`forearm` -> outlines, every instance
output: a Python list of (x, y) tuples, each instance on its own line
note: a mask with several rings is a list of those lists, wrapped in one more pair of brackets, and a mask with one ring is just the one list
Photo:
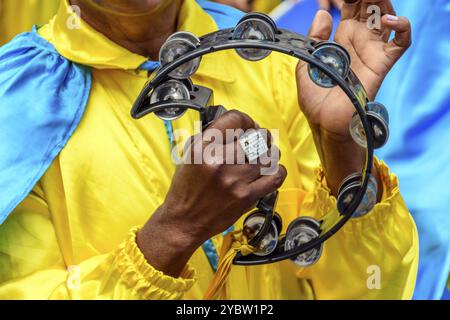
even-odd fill
[[(313, 135), (316, 148), (320, 158), (328, 185), (333, 195), (337, 196), (339, 187), (343, 179), (354, 172), (361, 172), (366, 160), (366, 153), (365, 149), (356, 144), (353, 140), (350, 135), (340, 136), (326, 131), (318, 126), (310, 125)], [(380, 202), (383, 191), (381, 180), (374, 164), (372, 167), (372, 175), (377, 179), (378, 188), (377, 201)]]
[(155, 212), (151, 218), (137, 234), (137, 243), (144, 256), (150, 265), (167, 275), (175, 278), (179, 277), (191, 257), (200, 244), (195, 243), (192, 237), (187, 236), (186, 233), (179, 232), (172, 226), (168, 226), (160, 216), (165, 214), (163, 205)]

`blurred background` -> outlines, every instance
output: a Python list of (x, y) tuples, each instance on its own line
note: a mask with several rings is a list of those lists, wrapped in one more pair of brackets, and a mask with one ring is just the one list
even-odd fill
[[(399, 177), (401, 191), (417, 225), (420, 241), (419, 271), (414, 299), (450, 299), (448, 277), (450, 269), (450, 18), (450, 0), (391, 0), (399, 16), (406, 16), (411, 20), (413, 28), (413, 45), (388, 76), (376, 100), (386, 105), (390, 113), (391, 138), (389, 144), (378, 152), (378, 157), (386, 161), (391, 168)], [(234, 6), (244, 11), (254, 11), (270, 13), (280, 27), (306, 34), (317, 10), (321, 7), (330, 10), (333, 16), (335, 29), (340, 18), (339, 7), (344, 0), (218, 0), (216, 2)], [(19, 33), (31, 30), (32, 26), (45, 24), (56, 12), (60, 0), (0, 0), (0, 46)]]

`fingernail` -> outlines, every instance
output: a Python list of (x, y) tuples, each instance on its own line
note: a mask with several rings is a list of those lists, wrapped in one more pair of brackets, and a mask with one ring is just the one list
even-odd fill
[(388, 21), (398, 21), (399, 19), (399, 17), (393, 15), (387, 14), (386, 13), (386, 17)]

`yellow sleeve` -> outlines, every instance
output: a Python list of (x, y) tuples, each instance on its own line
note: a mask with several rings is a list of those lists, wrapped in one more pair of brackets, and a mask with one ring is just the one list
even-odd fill
[(272, 1), (264, 0), (255, 0), (253, 4), (253, 9), (252, 11), (256, 12), (260, 12), (268, 14), (274, 9), (281, 3), (281, 0), (270, 0)]
[[(299, 270), (298, 278), (308, 280), (317, 299), (410, 299), (413, 293), (418, 265), (418, 236), (415, 224), (400, 194), (398, 181), (385, 164), (375, 161), (383, 182), (383, 198), (370, 213), (360, 218), (352, 219), (336, 234), (325, 243), (322, 256), (318, 263), (308, 268)], [(289, 139), (297, 157), (296, 159), (302, 179), (301, 183), (308, 193), (300, 209), (299, 215), (321, 218), (336, 208), (336, 200), (330, 193), (320, 167), (320, 163), (307, 121), (299, 108), (296, 94), (295, 71), (296, 60), (282, 59), (276, 64), (278, 69), (275, 95), (281, 112), (289, 129)]]
[[(325, 243), (322, 256), (317, 264), (299, 271), (298, 276), (311, 281), (317, 299), (411, 299), (413, 294), (418, 265), (418, 236), (415, 224), (401, 196), (397, 178), (392, 174), (384, 163), (376, 161), (376, 166), (383, 182), (384, 191), (382, 201), (376, 205), (374, 209), (365, 216), (351, 220), (335, 235)], [(316, 182), (316, 189), (306, 197), (300, 211), (302, 215), (322, 217), (336, 208), (336, 199), (331, 196), (323, 177), (323, 172), (319, 172)]]
[(45, 201), (37, 192), (33, 191), (15, 210), (0, 228), (0, 299), (178, 299), (182, 298), (184, 293), (190, 289), (194, 282), (195, 273), (190, 266), (186, 267), (182, 275), (176, 279), (165, 275), (148, 264), (138, 247), (135, 240), (138, 228), (134, 228), (117, 248), (111, 252), (90, 257), (73, 265), (65, 262), (61, 253), (69, 247), (66, 243), (60, 243)]

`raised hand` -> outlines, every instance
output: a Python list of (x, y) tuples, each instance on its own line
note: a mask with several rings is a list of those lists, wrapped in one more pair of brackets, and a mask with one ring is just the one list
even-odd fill
[[(342, 17), (335, 36), (334, 40), (346, 48), (351, 56), (351, 67), (359, 78), (367, 91), (370, 99), (374, 99), (385, 77), (396, 62), (405, 52), (411, 44), (411, 27), (408, 19), (396, 16), (390, 0), (345, 0), (342, 9)], [(298, 95), (300, 105), (309, 122), (314, 135), (316, 145), (325, 168), (325, 173), (333, 191), (336, 191), (341, 180), (346, 175), (360, 169), (364, 160), (364, 153), (352, 142), (348, 128), (349, 122), (355, 110), (348, 98), (339, 88), (326, 89), (319, 87), (310, 80), (306, 63), (300, 62), (297, 69)], [(319, 41), (329, 40), (332, 30), (332, 18), (326, 10), (320, 10), (317, 14), (310, 30), (309, 36)], [(371, 16), (374, 12), (368, 7), (376, 5), (381, 13), (379, 30), (373, 26)], [(394, 39), (390, 40), (392, 30), (396, 33)]]

